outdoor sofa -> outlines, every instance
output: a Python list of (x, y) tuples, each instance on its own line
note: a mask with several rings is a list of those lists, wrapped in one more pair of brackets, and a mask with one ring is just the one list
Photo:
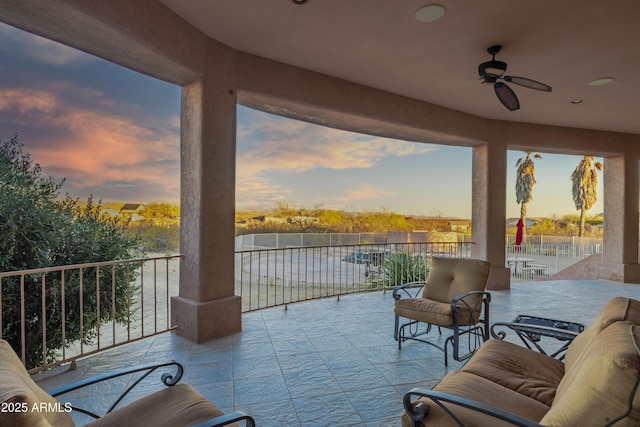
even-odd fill
[(640, 302), (629, 298), (616, 297), (605, 304), (589, 327), (575, 337), (568, 346), (563, 361), (531, 349), (499, 339), (488, 339), (460, 370), (449, 373), (431, 390), (414, 388), (404, 396), (404, 410), (401, 419), (403, 427), (431, 426), (483, 426), (491, 427), (511, 425), (524, 426), (583, 427), (608, 426), (623, 427), (640, 425), (640, 393), (638, 387), (640, 380)]
[[(164, 426), (171, 427), (194, 426), (198, 427), (231, 425), (236, 426), (238, 421), (249, 427), (255, 426), (253, 418), (241, 412), (225, 414), (187, 384), (177, 384), (183, 373), (182, 365), (174, 361), (158, 364), (149, 364), (132, 367), (86, 379), (51, 391), (47, 393), (33, 381), (22, 363), (8, 342), (0, 339), (0, 427), (74, 427), (74, 422), (68, 413), (73, 409), (96, 419), (85, 425), (89, 427), (124, 426)], [(109, 386), (105, 381), (132, 376), (131, 382), (113, 403), (106, 413), (98, 415), (95, 411), (76, 407), (62, 399), (55, 398), (71, 391), (87, 388), (90, 394), (104, 395), (113, 393), (113, 386)], [(161, 380), (166, 387), (115, 409), (133, 388), (154, 372), (166, 369), (172, 373), (162, 373)]]

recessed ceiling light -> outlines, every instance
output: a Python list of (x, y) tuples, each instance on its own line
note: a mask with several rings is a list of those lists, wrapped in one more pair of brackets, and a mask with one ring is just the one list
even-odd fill
[(579, 104), (583, 102), (583, 100), (581, 99), (574, 99), (576, 100), (572, 100), (571, 103), (574, 104)]
[(426, 5), (417, 10), (415, 14), (415, 19), (420, 22), (433, 22), (441, 18), (445, 14), (445, 10), (444, 6), (437, 4), (429, 4), (431, 5)]
[(592, 81), (588, 84), (591, 86), (601, 86), (606, 85), (612, 83), (615, 79), (612, 77), (604, 77)]

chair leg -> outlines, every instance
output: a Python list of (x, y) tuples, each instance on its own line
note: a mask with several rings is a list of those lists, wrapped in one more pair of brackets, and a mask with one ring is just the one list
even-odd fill
[(398, 335), (399, 321), (399, 317), (396, 313), (395, 317), (394, 332), (394, 340), (398, 341), (399, 339)]
[[(453, 330), (452, 340), (453, 350), (453, 356), (454, 360), (458, 361), (460, 360), (459, 353), (459, 346), (460, 336), (459, 327), (455, 327)], [(445, 365), (446, 367), (446, 362)]]
[(447, 345), (450, 340), (452, 341), (452, 346), (454, 346), (454, 353), (455, 351), (455, 345), (451, 339), (453, 337), (448, 337), (445, 341), (443, 348), (444, 352), (444, 364), (445, 368), (448, 367), (448, 345)]

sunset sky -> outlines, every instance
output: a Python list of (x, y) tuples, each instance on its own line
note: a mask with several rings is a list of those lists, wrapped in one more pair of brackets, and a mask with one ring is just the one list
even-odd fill
[[(95, 199), (107, 202), (141, 202), (160, 201), (178, 203), (180, 190), (179, 165), (180, 88), (145, 76), (75, 50), (0, 23), (0, 139), (4, 141), (17, 134), (34, 161), (42, 166), (44, 174), (67, 179), (62, 190), (83, 200), (92, 193)], [(452, 216), (466, 218), (471, 217), (471, 149), (401, 141), (353, 133), (286, 119), (239, 106), (237, 134), (237, 179), (236, 202), (238, 208), (271, 208), (281, 202), (307, 207), (321, 205), (327, 208), (359, 211), (384, 209), (403, 214)], [(544, 159), (536, 161), (536, 183), (533, 200), (528, 206), (529, 216), (559, 216), (575, 212), (571, 194), (570, 176), (581, 157), (543, 154)], [(520, 215), (515, 200), (515, 165), (522, 152), (508, 152), (507, 215), (513, 217)], [(597, 204), (589, 213), (602, 213), (602, 182), (601, 178)]]

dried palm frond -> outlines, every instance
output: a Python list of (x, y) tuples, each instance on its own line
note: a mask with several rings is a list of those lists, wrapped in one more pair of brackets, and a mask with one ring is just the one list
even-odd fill
[(572, 185), (572, 195), (576, 209), (581, 212), (580, 219), (579, 237), (583, 235), (585, 218), (585, 212), (591, 208), (597, 200), (597, 186), (598, 180), (597, 171), (603, 169), (604, 165), (599, 162), (594, 162), (593, 156), (584, 156), (571, 175)]

